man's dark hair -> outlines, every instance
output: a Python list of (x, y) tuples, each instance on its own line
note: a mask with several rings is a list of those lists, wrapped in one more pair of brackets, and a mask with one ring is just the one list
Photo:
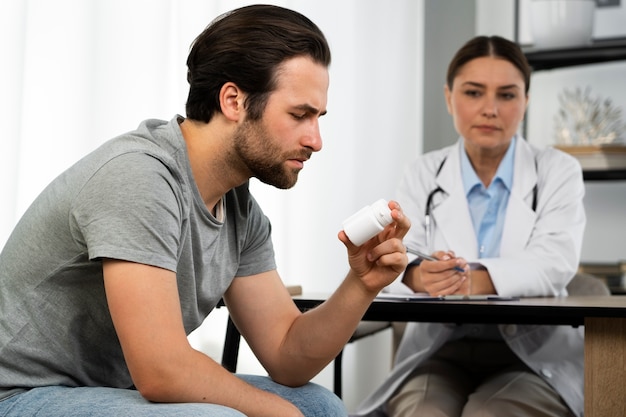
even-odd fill
[(270, 94), (276, 87), (276, 70), (285, 60), (300, 56), (308, 56), (315, 62), (328, 67), (331, 60), (330, 49), (323, 33), (311, 20), (299, 13), (282, 7), (267, 5), (252, 5), (233, 10), (218, 17), (194, 40), (187, 60), (188, 72), (187, 77), (190, 87), (186, 108), (188, 118), (208, 123), (214, 114), (220, 111), (219, 95), (221, 87), (227, 82), (233, 82), (248, 95), (245, 103), (248, 119), (257, 120), (261, 117)]

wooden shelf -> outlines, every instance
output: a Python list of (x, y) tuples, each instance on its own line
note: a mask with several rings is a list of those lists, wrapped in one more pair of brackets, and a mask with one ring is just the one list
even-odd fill
[(597, 40), (588, 45), (577, 47), (554, 49), (545, 49), (523, 48), (525, 54), (532, 68), (536, 71), (590, 64), (601, 63), (622, 60), (626, 60), (626, 39), (608, 39), (606, 40)]

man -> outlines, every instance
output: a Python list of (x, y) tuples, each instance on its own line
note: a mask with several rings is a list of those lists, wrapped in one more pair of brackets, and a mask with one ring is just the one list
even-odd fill
[[(342, 404), (331, 392), (308, 382), (342, 349), (374, 296), (406, 268), (407, 256), (401, 242), (410, 225), (395, 202), (390, 203), (394, 222), (365, 244), (356, 248), (341, 230), (338, 237), (347, 247), (351, 269), (337, 291), (321, 306), (303, 314), (295, 307), (275, 268), (269, 222), (247, 189), (251, 176), (282, 189), (292, 187), (305, 163), (322, 146), (317, 119), (326, 112), (330, 51), (323, 35), (309, 19), (295, 12), (274, 6), (248, 6), (220, 16), (195, 41), (189, 56), (187, 118), (176, 116), (170, 122), (147, 120), (137, 130), (111, 140), (59, 176), (39, 196), (20, 221), (0, 255), (0, 413), (4, 416), (172, 416), (324, 416), (347, 415)], [(232, 318), (270, 377), (233, 375), (188, 344), (187, 337), (223, 297)]]

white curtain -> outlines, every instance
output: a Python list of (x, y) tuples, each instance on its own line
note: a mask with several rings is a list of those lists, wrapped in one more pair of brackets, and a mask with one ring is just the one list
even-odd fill
[[(134, 128), (145, 118), (171, 119), (176, 113), (183, 114), (187, 90), (185, 62), (190, 43), (216, 15), (251, 1), (219, 0), (3, 0), (0, 12), (0, 126), (2, 150), (0, 154), (0, 246), (4, 244), (17, 220), (37, 194), (61, 171), (106, 140)], [(422, 76), (423, 2), (412, 0), (284, 0), (271, 3), (298, 10), (318, 24), (329, 40), (333, 54), (327, 116), (320, 121), (325, 148), (308, 162), (295, 188), (284, 192), (253, 181), (253, 191), (272, 222), (279, 272), (287, 284), (301, 284), (306, 291), (329, 291), (335, 288), (348, 270), (344, 247), (336, 237), (343, 219), (361, 207), (380, 198), (391, 199), (403, 165), (421, 152)]]

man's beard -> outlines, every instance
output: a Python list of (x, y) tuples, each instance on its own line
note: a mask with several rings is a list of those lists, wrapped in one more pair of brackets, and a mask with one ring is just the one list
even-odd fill
[(296, 155), (289, 156), (282, 154), (280, 148), (267, 132), (263, 123), (263, 119), (256, 121), (245, 121), (236, 131), (233, 138), (236, 155), (242, 163), (251, 171), (252, 175), (262, 182), (276, 187), (280, 189), (287, 189), (293, 187), (297, 181), (299, 169), (287, 169), (284, 164), (288, 159), (306, 158), (310, 157), (310, 150), (304, 150)]

